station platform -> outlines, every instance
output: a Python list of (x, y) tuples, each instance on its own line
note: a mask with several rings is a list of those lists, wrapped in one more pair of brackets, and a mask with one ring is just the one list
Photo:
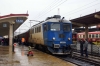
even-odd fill
[(78, 66), (71, 63), (60, 59), (48, 54), (42, 52), (35, 49), (33, 49), (34, 55), (35, 56), (27, 56), (28, 48), (29, 47), (21, 46), (18, 45), (16, 46), (14, 51), (16, 52), (12, 53), (12, 56), (11, 53), (7, 52), (9, 51), (9, 48), (8, 47), (4, 47), (0, 46), (2, 47), (0, 50), (3, 50), (1, 51), (0, 52), (0, 66)]

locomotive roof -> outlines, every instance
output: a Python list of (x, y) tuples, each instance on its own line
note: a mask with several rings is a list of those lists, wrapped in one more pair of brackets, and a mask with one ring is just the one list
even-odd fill
[[(54, 18), (46, 20), (46, 22), (60, 22), (62, 19), (58, 18)], [(70, 21), (63, 19), (63, 21), (63, 22), (68, 23), (72, 23)]]
[[(45, 21), (42, 21), (39, 23), (32, 26), (32, 27), (35, 26), (48, 22), (60, 22), (62, 19), (60, 18), (52, 18)], [(63, 23), (70, 23), (72, 22), (65, 19), (64, 20), (63, 18)]]

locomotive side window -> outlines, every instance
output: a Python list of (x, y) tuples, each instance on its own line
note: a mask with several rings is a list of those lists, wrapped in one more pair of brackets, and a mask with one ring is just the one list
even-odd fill
[(47, 24), (44, 24), (44, 31), (47, 31), (48, 29), (48, 28)]
[(59, 31), (60, 29), (60, 24), (52, 23), (50, 26), (51, 29), (49, 30), (54, 31)]
[(70, 24), (63, 24), (63, 30), (65, 31), (69, 31), (67, 32), (71, 31)]

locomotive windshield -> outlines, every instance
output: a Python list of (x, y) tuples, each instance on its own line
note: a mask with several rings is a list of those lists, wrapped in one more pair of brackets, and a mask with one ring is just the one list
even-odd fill
[(63, 30), (67, 32), (71, 31), (71, 29), (70, 24), (63, 24)]
[(60, 24), (52, 23), (50, 26), (50, 30), (53, 31), (59, 31), (60, 29)]

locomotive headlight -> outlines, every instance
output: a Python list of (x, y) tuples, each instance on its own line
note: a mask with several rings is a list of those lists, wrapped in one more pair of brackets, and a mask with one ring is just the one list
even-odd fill
[(70, 40), (70, 38), (67, 39)]
[(53, 40), (55, 40), (55, 37), (53, 37)]

